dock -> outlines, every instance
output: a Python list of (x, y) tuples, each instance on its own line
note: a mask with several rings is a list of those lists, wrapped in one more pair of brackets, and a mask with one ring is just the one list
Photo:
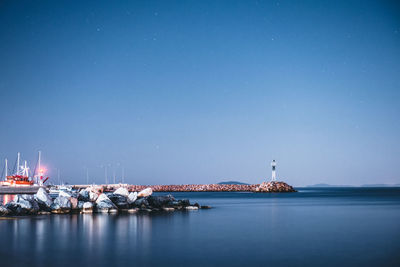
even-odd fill
[(39, 186), (0, 186), (0, 194), (35, 194), (38, 190), (41, 187)]

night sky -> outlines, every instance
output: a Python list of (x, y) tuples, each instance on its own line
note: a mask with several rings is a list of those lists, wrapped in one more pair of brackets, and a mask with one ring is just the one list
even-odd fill
[(212, 183), (229, 180), (257, 183), (270, 178), (270, 160), (277, 159), (277, 178), (296, 186), (320, 183), (358, 185), (372, 183), (400, 183), (400, 6), (393, 1), (92, 1), (0, 1), (0, 159), (8, 158), (12, 168), (18, 151), (33, 168), (38, 150), (42, 151), (44, 163), (55, 183), (59, 168), (62, 180), (71, 183), (85, 183), (87, 167), (91, 182), (104, 183), (104, 166), (108, 166), (110, 179), (115, 168), (117, 181), (121, 181), (121, 165), (125, 168), (126, 182), (142, 184)]

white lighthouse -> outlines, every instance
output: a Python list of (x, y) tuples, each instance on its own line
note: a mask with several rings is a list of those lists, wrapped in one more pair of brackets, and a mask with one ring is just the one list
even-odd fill
[(276, 161), (274, 160), (272, 160), (271, 164), (272, 170), (272, 174), (271, 181), (276, 181)]

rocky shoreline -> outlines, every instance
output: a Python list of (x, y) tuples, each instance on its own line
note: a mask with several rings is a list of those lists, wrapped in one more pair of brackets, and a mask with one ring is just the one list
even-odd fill
[(190, 210), (207, 209), (211, 207), (207, 206), (201, 206), (197, 203), (191, 204), (188, 199), (176, 200), (172, 195), (162, 196), (152, 196), (153, 190), (150, 188), (146, 188), (140, 191), (130, 191), (125, 187), (121, 187), (112, 192), (103, 192), (102, 186), (93, 186), (74, 192), (67, 192), (61, 191), (58, 197), (53, 200), (44, 188), (40, 188), (36, 194), (32, 195), (24, 194), (15, 196), (14, 200), (4, 205), (0, 205), (0, 216), (15, 216), (43, 214), (57, 214), (80, 213), (112, 213), (125, 212), (129, 213), (144, 212), (151, 212), (183, 210)]

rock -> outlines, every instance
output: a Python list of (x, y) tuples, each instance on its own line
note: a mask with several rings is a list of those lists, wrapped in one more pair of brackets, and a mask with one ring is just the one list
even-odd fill
[(83, 189), (81, 190), (80, 191), (78, 196), (78, 200), (81, 201), (85, 202), (90, 201), (90, 198), (89, 191), (85, 190), (87, 189)]
[(83, 206), (85, 202), (83, 201), (78, 201), (78, 209), (82, 210), (83, 208)]
[(48, 211), (40, 211), (39, 210), (38, 215), (49, 215), (52, 213)]
[(93, 203), (89, 202), (85, 202), (83, 205), (82, 212), (85, 213), (92, 213), (93, 211)]
[(69, 199), (71, 203), (71, 208), (74, 209), (78, 209), (78, 199), (74, 197), (70, 197), (70, 199)]
[(196, 206), (186, 206), (185, 209), (188, 210), (197, 210), (200, 209)]
[(173, 211), (175, 210), (175, 209), (171, 207), (164, 207), (163, 210), (166, 211), (170, 211), (168, 212)]
[(150, 206), (154, 207), (159, 208), (166, 206), (172, 206), (172, 204), (175, 200), (175, 199), (172, 195), (168, 195), (166, 196), (149, 196), (147, 199), (148, 202)]
[(106, 194), (103, 193), (97, 198), (96, 202), (97, 206), (96, 204), (97, 211), (102, 212), (109, 212), (112, 210), (110, 209), (115, 209), (117, 208), (113, 202), (108, 198)]
[(51, 211), (51, 208), (50, 208), (53, 202), (51, 198), (44, 188), (40, 187), (36, 194), (34, 195), (34, 199), (35, 199), (39, 206), (40, 210), (49, 211)]
[(133, 206), (138, 207), (143, 209), (144, 208), (148, 208), (149, 206), (149, 202), (148, 204), (147, 198), (139, 198), (141, 199), (137, 199), (133, 204)]
[(128, 200), (127, 202), (127, 197), (123, 196), (124, 195), (115, 194), (111, 194), (109, 197), (112, 202), (120, 209), (128, 209), (129, 207)]
[(128, 194), (127, 200), (128, 204), (131, 204), (135, 202), (137, 198), (138, 194), (137, 192), (132, 192)]
[(128, 197), (129, 193), (128, 189), (124, 187), (122, 187), (118, 188), (117, 190), (115, 190), (113, 194), (116, 195), (120, 195), (126, 197)]
[(68, 192), (64, 191), (60, 191), (59, 194), (59, 196), (67, 197), (68, 198), (72, 197), (72, 194)]
[(65, 196), (58, 196), (54, 201), (52, 205), (51, 206), (51, 212), (54, 213), (62, 214), (63, 213), (69, 213), (72, 207), (71, 202), (69, 198)]
[(99, 196), (97, 193), (93, 192), (89, 192), (89, 200), (93, 202), (96, 201)]
[(14, 197), (14, 201), (11, 202), (6, 204), (6, 208), (11, 211), (11, 214), (15, 215), (19, 215), (36, 214), (39, 210), (40, 209), (38, 203), (35, 201), (34, 196), (30, 195), (17, 195)]
[(139, 210), (135, 208), (131, 208), (133, 209), (128, 209), (127, 212), (130, 213), (135, 213)]
[(178, 201), (179, 205), (185, 207), (190, 205), (190, 201), (187, 199), (182, 199), (184, 200), (180, 200)]
[(0, 216), (5, 216), (9, 214), (11, 212), (4, 206), (0, 206)]
[(146, 197), (152, 195), (153, 192), (151, 188), (147, 188), (143, 190), (138, 193), (138, 197)]
[(211, 209), (211, 206), (203, 205), (205, 206), (201, 206), (201, 209)]
[[(102, 190), (102, 188), (98, 186), (90, 186), (83, 190), (88, 191), (89, 197), (88, 201), (92, 201), (92, 202), (96, 201), (100, 194), (101, 194)], [(82, 195), (84, 196), (87, 194), (83, 192), (82, 191)], [(83, 199), (81, 199), (84, 201), (87, 201)]]

